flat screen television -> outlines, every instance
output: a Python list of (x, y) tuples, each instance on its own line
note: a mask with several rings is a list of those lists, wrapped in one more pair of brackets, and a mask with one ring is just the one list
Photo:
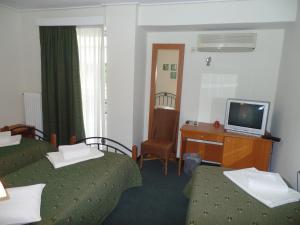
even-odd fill
[(245, 100), (235, 99), (227, 99), (224, 127), (226, 130), (239, 132), (252, 134), (257, 135), (264, 135), (265, 133), (267, 122), (270, 102), (256, 101)]

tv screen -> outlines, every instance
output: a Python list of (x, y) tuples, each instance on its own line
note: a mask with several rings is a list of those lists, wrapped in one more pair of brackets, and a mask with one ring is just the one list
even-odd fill
[(269, 102), (255, 101), (235, 99), (228, 99), (227, 101), (225, 121), (224, 126), (226, 130), (230, 130), (245, 133), (250, 133), (256, 135), (263, 135), (265, 132), (267, 121), (269, 106)]
[(233, 102), (230, 104), (229, 115), (228, 124), (230, 125), (239, 126), (257, 129), (261, 129), (262, 127), (262, 123), (264, 112), (265, 106), (263, 105), (241, 103), (238, 103)]

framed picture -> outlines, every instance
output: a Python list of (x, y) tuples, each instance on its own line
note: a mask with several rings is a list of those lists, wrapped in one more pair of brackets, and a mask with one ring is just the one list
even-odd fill
[(173, 71), (171, 72), (170, 73), (170, 79), (176, 79), (177, 75), (177, 73)]
[(163, 70), (165, 71), (169, 70), (169, 64), (163, 64)]
[(177, 64), (171, 64), (171, 71), (176, 71), (177, 69)]

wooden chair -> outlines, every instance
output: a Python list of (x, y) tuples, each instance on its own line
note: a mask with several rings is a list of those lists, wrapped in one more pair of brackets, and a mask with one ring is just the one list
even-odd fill
[(143, 166), (143, 161), (144, 155), (154, 155), (158, 157), (162, 160), (164, 160), (164, 175), (167, 175), (168, 161), (171, 153), (175, 153), (178, 124), (179, 116), (179, 112), (175, 110), (171, 110), (159, 108), (154, 110), (153, 123), (151, 131), (149, 136), (150, 138), (141, 144), (141, 151), (140, 168), (144, 167)]

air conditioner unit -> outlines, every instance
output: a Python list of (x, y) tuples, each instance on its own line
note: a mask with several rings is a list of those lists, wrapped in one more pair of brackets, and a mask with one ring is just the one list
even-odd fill
[(197, 50), (203, 52), (245, 52), (254, 51), (254, 50), (256, 46), (257, 34), (255, 33), (215, 33), (211, 34), (200, 34), (198, 37), (198, 41)]

